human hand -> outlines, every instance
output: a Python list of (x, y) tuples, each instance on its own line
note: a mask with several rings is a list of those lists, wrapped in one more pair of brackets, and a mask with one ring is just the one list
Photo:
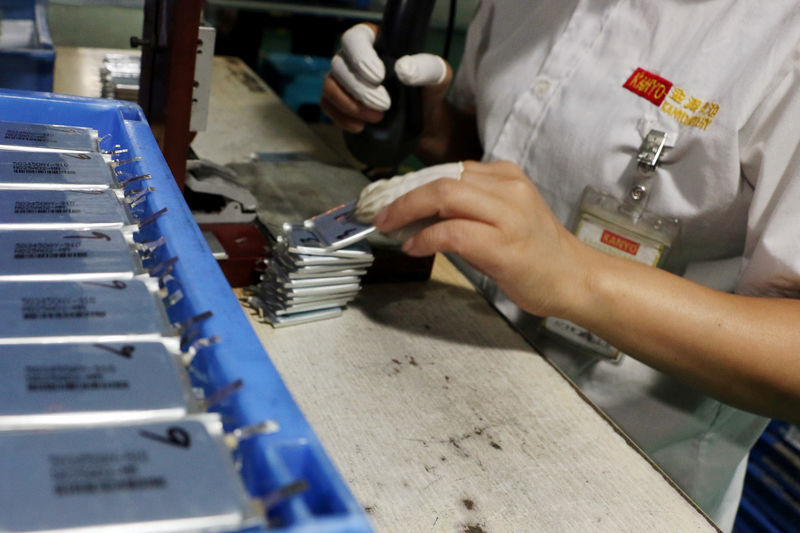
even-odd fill
[[(391, 98), (382, 83), (386, 76), (384, 64), (373, 46), (378, 28), (374, 24), (362, 23), (348, 29), (342, 36), (342, 49), (332, 60), (331, 71), (324, 79), (321, 108), (341, 128), (351, 133), (359, 133), (367, 123), (378, 123), (391, 105)], [(438, 56), (424, 53), (400, 57), (395, 63), (394, 72), (400, 82), (406, 85), (423, 87), (423, 106), (443, 99), (453, 73), (446, 61)]]
[(460, 180), (450, 179), (429, 180), (398, 198), (376, 216), (373, 222), (379, 231), (389, 234), (418, 221), (436, 221), (406, 240), (402, 248), (411, 256), (424, 256), (439, 252), (454, 252), (492, 279), (522, 309), (539, 316), (562, 316), (587, 292), (586, 287), (589, 280), (589, 251), (555, 217), (530, 180), (518, 166), (509, 162), (480, 163), (464, 162)]
[[(397, 199), (410, 191), (433, 181), (444, 178), (460, 179), (464, 168), (462, 162), (435, 165), (388, 179), (384, 179), (373, 182), (364, 188), (361, 192), (354, 211), (355, 218), (362, 223), (370, 224), (378, 213)], [(426, 226), (431, 224), (435, 220), (420, 220), (391, 232), (388, 236), (401, 242), (422, 230)]]

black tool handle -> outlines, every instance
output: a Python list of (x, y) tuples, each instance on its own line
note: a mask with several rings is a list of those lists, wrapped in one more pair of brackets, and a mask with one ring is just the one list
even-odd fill
[(423, 111), (421, 95), (421, 88), (407, 86), (399, 82), (394, 72), (394, 63), (399, 57), (424, 51), (426, 35), (435, 0), (388, 0), (384, 12), (383, 19), (376, 38), (375, 47), (386, 68), (386, 77), (383, 84), (389, 93), (392, 103), (390, 109), (386, 111), (382, 120), (376, 124), (368, 124), (360, 134), (345, 133), (345, 142), (351, 152), (358, 160), (372, 168), (395, 168), (415, 147), (423, 128)]

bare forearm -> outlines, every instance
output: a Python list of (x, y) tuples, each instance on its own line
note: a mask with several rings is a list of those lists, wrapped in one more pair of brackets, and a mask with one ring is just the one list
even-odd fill
[(707, 393), (732, 405), (784, 420), (800, 420), (800, 300), (745, 297), (715, 291), (657, 269), (589, 250), (588, 254), (593, 264), (590, 285), (581, 304), (566, 317), (592, 330), (622, 350), (647, 364), (687, 381)]

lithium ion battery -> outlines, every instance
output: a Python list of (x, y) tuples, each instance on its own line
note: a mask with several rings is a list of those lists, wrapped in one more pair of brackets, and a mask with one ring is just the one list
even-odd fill
[(4, 401), (0, 403), (0, 430), (30, 429), (117, 422), (174, 420), (201, 410), (193, 394), (188, 376), (178, 356), (172, 353), (161, 343), (127, 343), (107, 343), (10, 345), (0, 346), (0, 390), (4, 390)]
[(147, 276), (132, 242), (119, 230), (86, 230), (0, 231), (0, 281), (34, 281), (93, 280), (109, 279), (128, 280), (138, 276)]
[(3, 319), (0, 323), (0, 344), (32, 344), (62, 342), (86, 342), (97, 343), (147, 341), (166, 342), (171, 349), (178, 350), (178, 340), (167, 318), (164, 306), (151, 279), (146, 281), (136, 279), (126, 280), (107, 280), (88, 282), (55, 281), (49, 282), (0, 282), (0, 315)]
[(91, 532), (140, 533), (227, 532), (266, 525), (263, 516), (255, 510), (223, 442), (222, 427), (218, 417), (206, 414), (177, 421), (150, 424), (112, 425), (42, 431), (0, 432), (0, 469), (3, 473), (3, 482), (0, 486), (0, 531), (17, 532)]
[(45, 189), (98, 190), (121, 187), (120, 186), (111, 167), (100, 153), (56, 153), (11, 151), (6, 149), (0, 149), (0, 189)]
[(70, 229), (119, 229), (129, 233), (136, 229), (133, 215), (111, 190), (4, 190), (0, 195), (0, 230), (12, 229), (25, 230)]
[(0, 147), (5, 149), (35, 151), (88, 152), (100, 152), (98, 132), (92, 128), (70, 126), (0, 121)]

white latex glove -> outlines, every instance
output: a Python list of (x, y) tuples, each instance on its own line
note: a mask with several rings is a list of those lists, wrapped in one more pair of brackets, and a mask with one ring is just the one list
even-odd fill
[[(391, 105), (391, 99), (387, 91), (381, 84), (386, 75), (384, 65), (374, 48), (375, 34), (372, 28), (365, 24), (358, 24), (347, 30), (341, 37), (342, 48), (332, 60), (331, 75), (351, 96), (368, 107), (380, 111), (387, 111)], [(434, 85), (442, 82), (447, 74), (447, 66), (444, 58), (431, 54), (424, 53), (404, 56), (396, 60), (394, 69), (399, 81), (405, 85), (418, 86)]]
[[(367, 186), (361, 191), (354, 213), (357, 220), (363, 223), (370, 223), (381, 210), (398, 198), (419, 187), (442, 178), (460, 179), (463, 171), (463, 162), (455, 162), (432, 166), (413, 172), (391, 178), (376, 181)], [(416, 222), (390, 234), (389, 237), (402, 242), (436, 221), (430, 219)]]

